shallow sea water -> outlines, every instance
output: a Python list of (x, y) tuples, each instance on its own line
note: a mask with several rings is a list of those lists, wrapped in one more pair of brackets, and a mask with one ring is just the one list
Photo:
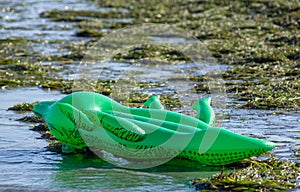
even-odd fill
[[(40, 138), (40, 134), (30, 130), (33, 124), (16, 121), (25, 115), (33, 115), (29, 113), (21, 114), (6, 109), (18, 103), (48, 100), (57, 100), (65, 96), (58, 92), (29, 87), (9, 90), (0, 90), (0, 190), (21, 190), (60, 191), (64, 190), (73, 191), (95, 191), (99, 190), (120, 191), (161, 191), (165, 190), (174, 191), (194, 191), (186, 184), (189, 180), (199, 177), (207, 177), (220, 170), (205, 167), (192, 165), (184, 167), (171, 163), (147, 170), (129, 170), (118, 168), (99, 159), (91, 158), (81, 155), (63, 155), (47, 151), (45, 147), (49, 144)], [(75, 37), (75, 31), (72, 23), (65, 23), (51, 22), (47, 19), (39, 18), (39, 13), (46, 10), (58, 9), (95, 10), (95, 6), (87, 1), (75, 0), (53, 0), (49, 1), (37, 0), (17, 0), (11, 1), (5, 0), (0, 2), (0, 31), (1, 39), (21, 37), (28, 39), (86, 41), (86, 39)], [(271, 151), (281, 158), (296, 161), (300, 160), (300, 112), (293, 112), (235, 109), (229, 104), (224, 113), (224, 118), (218, 121), (223, 127), (240, 134), (267, 139), (277, 143), (277, 148)], [(127, 73), (145, 70), (137, 66), (131, 66), (128, 72), (128, 64), (122, 63), (108, 63), (105, 69), (113, 78), (124, 71)], [(36, 44), (34, 50), (46, 54), (62, 54), (55, 44), (46, 45)], [(176, 79), (168, 82), (172, 86), (176, 86), (180, 89), (186, 88), (192, 82), (178, 81)], [(166, 67), (163, 79), (175, 76), (180, 69)], [(159, 93), (166, 90), (164, 86), (157, 89), (147, 89), (149, 93)], [(72, 75), (61, 74), (67, 78), (72, 78)], [(185, 39), (174, 39), (174, 42), (183, 41)], [(148, 74), (141, 74), (142, 79)], [(108, 11), (104, 7), (101, 11)], [(160, 37), (155, 41), (162, 41)], [(188, 65), (183, 67), (187, 68), (192, 67)], [(98, 70), (103, 70), (100, 65)]]
[[(73, 155), (63, 155), (47, 151), (46, 149), (47, 143), (44, 139), (40, 139), (40, 134), (30, 130), (33, 124), (21, 122), (16, 120), (26, 115), (32, 115), (29, 112), (20, 114), (13, 111), (7, 111), (7, 108), (17, 103), (50, 100), (57, 100), (65, 96), (59, 92), (43, 90), (38, 88), (21, 88), (12, 90), (4, 90), (0, 91), (0, 171), (0, 190), (8, 189), (37, 190), (91, 190), (96, 190), (137, 191), (169, 190), (176, 191), (182, 191), (191, 190), (188, 185), (188, 181), (194, 178), (201, 177), (206, 177), (219, 171), (208, 167), (196, 166), (192, 165), (185, 167), (180, 166), (175, 163), (171, 163), (147, 170), (129, 170), (118, 168), (100, 159), (91, 158), (81, 154)], [(300, 150), (300, 139), (296, 136), (299, 131), (299, 114), (271, 114), (275, 112), (255, 110), (231, 110), (222, 122), (225, 127), (233, 131), (238, 133), (266, 139), (276, 142), (278, 147), (272, 152), (284, 159), (299, 161), (299, 156), (296, 156), (296, 152)]]

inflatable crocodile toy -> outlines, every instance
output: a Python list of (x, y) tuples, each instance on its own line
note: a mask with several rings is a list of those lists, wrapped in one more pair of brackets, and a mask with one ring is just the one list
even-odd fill
[(95, 147), (123, 158), (134, 161), (169, 159), (174, 157), (196, 161), (204, 165), (223, 165), (232, 163), (246, 158), (264, 153), (274, 148), (275, 144), (268, 141), (249, 137), (237, 134), (223, 128), (214, 127), (215, 118), (214, 113), (210, 105), (211, 98), (204, 98), (193, 105), (192, 108), (198, 111), (198, 115), (194, 117), (167, 110), (159, 103), (159, 97), (155, 96), (151, 97), (145, 104), (148, 108), (130, 108), (122, 105), (106, 96), (91, 92), (77, 92), (66, 96), (58, 101), (43, 101), (36, 105), (33, 110), (35, 114), (43, 118), (54, 136), (64, 144), (63, 151), (67, 152), (73, 148), (81, 149), (87, 147)]

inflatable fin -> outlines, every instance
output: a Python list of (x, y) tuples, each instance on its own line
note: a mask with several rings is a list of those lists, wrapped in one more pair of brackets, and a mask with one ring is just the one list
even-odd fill
[(159, 96), (155, 96), (157, 95), (151, 97), (143, 104), (146, 106), (150, 108), (151, 109), (155, 109), (164, 110), (164, 106), (160, 103)]
[(95, 127), (95, 125), (91, 122), (87, 116), (76, 108), (69, 104), (65, 103), (58, 103), (58, 106), (60, 110), (67, 118), (71, 120), (76, 127), (82, 129), (89, 131), (92, 131)]
[(131, 122), (124, 118), (114, 116), (100, 111), (92, 110), (84, 110), (84, 111), (94, 124), (99, 125), (101, 126), (115, 135), (120, 138), (129, 141), (135, 142), (140, 141), (144, 138), (146, 132), (137, 125)]
[(52, 104), (53, 104), (57, 101), (45, 101), (41, 102), (34, 106), (33, 111), (38, 117), (46, 118), (47, 115), (50, 108), (51, 108)]
[(192, 109), (198, 111), (197, 118), (202, 121), (206, 123), (211, 126), (214, 126), (215, 120), (215, 114), (213, 108), (211, 106), (211, 97), (206, 97), (208, 98), (203, 98), (199, 100), (194, 104), (192, 105)]

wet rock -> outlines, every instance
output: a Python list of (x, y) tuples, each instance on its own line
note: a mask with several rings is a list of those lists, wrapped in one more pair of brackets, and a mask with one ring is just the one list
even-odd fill
[(98, 37), (98, 38), (103, 36), (103, 33), (101, 31), (89, 29), (89, 30), (87, 29), (85, 30), (81, 30), (76, 33), (76, 36), (81, 37)]
[(299, 187), (299, 178), (300, 172), (299, 163), (292, 162), (280, 160), (276, 156), (272, 156), (266, 160), (261, 161), (249, 160), (250, 166), (245, 167), (241, 169), (235, 169), (230, 172), (222, 172), (219, 174), (214, 175), (210, 178), (203, 178), (195, 179), (190, 182), (190, 186), (198, 190), (207, 190), (230, 191), (278, 191), (294, 189)]
[(32, 128), (30, 129), (33, 131), (40, 132), (41, 133), (45, 132), (49, 130), (47, 126), (45, 124), (41, 123), (41, 124), (36, 125)]
[(16, 120), (19, 121), (30, 123), (40, 123), (44, 121), (40, 118), (34, 115), (35, 116), (26, 116)]
[(8, 108), (8, 110), (19, 111), (24, 111), (22, 112), (27, 111), (32, 111), (32, 110), (35, 104), (36, 106), (37, 102), (33, 103), (23, 103), (17, 104), (13, 106)]

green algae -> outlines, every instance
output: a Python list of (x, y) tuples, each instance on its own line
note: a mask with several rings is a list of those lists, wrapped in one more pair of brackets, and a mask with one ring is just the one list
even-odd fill
[[(151, 94), (147, 94), (136, 92), (132, 92), (120, 103), (122, 103), (130, 107), (146, 107), (143, 105), (147, 100), (147, 99), (151, 97), (153, 95)], [(165, 108), (170, 110), (171, 109), (182, 107), (182, 106), (179, 100), (178, 95), (174, 94), (160, 94), (160, 101)]]
[[(139, 3), (135, 1), (110, 1), (102, 0), (96, 2), (100, 5), (105, 7), (122, 8), (128, 9), (127, 17), (134, 18), (134, 23), (147, 22), (173, 24), (190, 32), (196, 37), (204, 43), (212, 54), (220, 63), (234, 65), (231, 69), (221, 74), (228, 83), (228, 89), (231, 96), (239, 100), (248, 102), (243, 106), (247, 108), (268, 109), (278, 109), (299, 110), (298, 87), (293, 85), (298, 84), (299, 74), (298, 68), (293, 68), (300, 62), (299, 51), (299, 13), (299, 1), (295, 0), (287, 2), (282, 0), (269, 2), (263, 1), (237, 1), (234, 3), (220, 0), (208, 2), (204, 1), (192, 1), (188, 3), (179, 1), (155, 1)], [(114, 59), (133, 60), (150, 57), (154, 60), (162, 55), (151, 54), (146, 48), (137, 48), (136, 50), (132, 50), (126, 55), (117, 55)], [(233, 91), (237, 89), (242, 89), (248, 83), (249, 94), (237, 92)], [(236, 83), (233, 88), (229, 83), (234, 80), (242, 80), (241, 83)], [(288, 78), (288, 83), (280, 83), (281, 80)], [(208, 87), (204, 85), (201, 91), (207, 91)], [(105, 28), (102, 22), (100, 26), (98, 19), (99, 28)], [(93, 25), (91, 21), (86, 27), (98, 25)], [(270, 78), (273, 83), (266, 83)], [(257, 80), (260, 83), (250, 83)], [(171, 58), (175, 60), (181, 58)], [(285, 92), (288, 88), (289, 92)]]
[[(34, 115), (35, 116), (25, 116), (21, 118), (17, 119), (17, 121), (19, 121), (29, 123), (39, 123), (44, 122), (42, 119)], [(31, 108), (27, 111), (32, 111), (32, 108)]]
[(48, 11), (42, 12), (40, 15), (40, 17), (45, 18), (49, 18), (53, 21), (59, 21), (78, 22), (92, 18), (126, 18), (128, 17), (127, 12), (115, 10), (105, 12), (99, 11), (83, 10), (79, 11), (75, 10), (50, 10)]
[(248, 161), (243, 168), (237, 168), (230, 172), (222, 172), (213, 176), (209, 178), (203, 178), (195, 179), (190, 182), (190, 186), (198, 190), (205, 191), (205, 190), (209, 191), (213, 190), (224, 191), (285, 191), (300, 187), (298, 181), (299, 183), (300, 169), (300, 164), (298, 163), (280, 160), (275, 156), (271, 155), (269, 159), (265, 160), (244, 160)]
[[(237, 106), (239, 108), (255, 109), (274, 110), (296, 110), (300, 108), (300, 92), (298, 91), (300, 88), (300, 84), (298, 80), (298, 77), (294, 77), (290, 75), (285, 75), (288, 73), (293, 73), (293, 71), (283, 72), (285, 73), (281, 78), (275, 77), (269, 77), (266, 73), (262, 72), (261, 75), (259, 72), (255, 71), (251, 77), (249, 74), (241, 74), (242, 70), (234, 73), (232, 69), (223, 73), (226, 75), (224, 75), (226, 90), (231, 96), (237, 100), (243, 103)], [(194, 91), (197, 93), (210, 93), (208, 82), (212, 79), (205, 77), (188, 77), (192, 80), (197, 82), (194, 87)], [(226, 74), (230, 72), (232, 72), (229, 77)], [(265, 78), (261, 78), (262, 75)]]
[(51, 79), (49, 80), (45, 80), (40, 83), (40, 87), (44, 89), (58, 90), (62, 93), (65, 94), (72, 93), (72, 81), (60, 79), (54, 79), (56, 80)]
[(83, 31), (87, 30), (91, 30), (98, 31), (98, 32), (105, 29), (118, 29), (123, 28), (130, 25), (137, 24), (139, 23), (135, 21), (131, 22), (117, 22), (113, 20), (110, 20), (104, 21), (100, 18), (96, 18), (94, 19), (85, 20), (80, 22), (79, 21), (78, 28)]
[[(1, 40), (0, 43), (1, 52), (0, 53), (0, 88), (4, 89), (21, 86), (39, 86), (43, 80), (51, 78), (51, 73), (55, 73), (60, 71), (61, 69), (55, 67), (50, 65), (42, 65), (40, 61), (48, 61), (52, 59), (48, 56), (44, 55), (34, 51), (33, 44), (40, 43), (46, 43), (45, 41), (29, 40), (20, 37), (20, 38)], [(57, 43), (56, 41), (50, 43)]]
[(299, 98), (300, 94), (299, 90), (300, 84), (299, 79), (300, 75), (300, 71), (293, 66), (283, 66), (277, 62), (277, 63), (248, 66), (244, 65), (235, 67), (223, 73), (223, 77), (227, 80), (226, 85), (228, 91), (234, 93), (234, 97), (238, 100), (248, 102), (242, 106), (248, 108), (263, 109), (275, 109), (296, 110), (300, 108), (300, 102)]
[(76, 33), (76, 36), (81, 37), (97, 37), (99, 38), (103, 36), (103, 32), (97, 30), (89, 29), (84, 29), (86, 30), (81, 30)]
[(177, 50), (173, 50), (167, 46), (150, 44), (148, 45), (140, 45), (139, 47), (135, 47), (131, 49), (126, 53), (120, 53), (114, 56), (113, 59), (117, 61), (130, 61), (147, 59), (153, 62), (155, 61), (160, 63), (165, 62), (168, 64), (171, 62), (176, 62), (174, 61), (181, 62), (191, 62), (191, 59), (179, 51)]
[[(54, 21), (77, 22), (78, 29), (75, 35), (83, 37), (95, 37), (100, 38), (105, 35), (102, 29), (115, 29), (146, 22), (172, 24), (189, 32), (203, 42), (220, 64), (227, 64), (234, 67), (220, 74), (224, 77), (229, 95), (238, 100), (244, 101), (247, 103), (240, 107), (262, 109), (278, 109), (299, 110), (299, 67), (297, 67), (300, 62), (299, 51), (299, 0), (293, 0), (288, 2), (281, 0), (268, 2), (264, 1), (238, 1), (234, 3), (222, 0), (210, 1), (193, 1), (187, 2), (177, 1), (147, 1), (137, 2), (132, 0), (126, 1), (116, 1), (101, 0), (95, 2), (108, 11), (51, 10), (43, 12), (40, 16)], [(82, 51), (86, 49), (90, 42), (84, 45), (71, 45), (63, 41), (58, 43), (72, 52), (68, 54), (44, 57), (32, 51), (31, 43), (45, 43), (41, 41), (27, 40), (23, 38), (0, 40), (1, 53), (0, 66), (0, 84), (2, 88), (6, 88), (18, 86), (39, 86), (54, 89), (59, 89), (66, 93), (72, 92), (62, 84), (57, 83), (55, 78), (42, 78), (54, 70), (41, 66), (35, 67), (39, 61), (48, 61), (52, 62), (59, 61), (70, 63), (84, 59)], [(114, 57), (115, 60), (135, 62), (139, 60), (150, 59), (154, 62), (169, 61), (176, 62), (189, 61), (185, 56), (174, 50), (168, 50), (163, 47), (140, 46), (130, 50), (125, 54), (119, 54)], [(209, 92), (208, 86), (200, 80), (197, 92)], [(121, 20), (131, 18), (133, 20), (125, 23)], [(109, 89), (103, 93), (109, 94)], [(114, 19), (121, 19), (120, 21)]]
[(20, 63), (14, 63), (14, 61), (11, 62), (15, 64), (0, 65), (1, 70), (2, 69), (0, 72), (0, 86), (4, 89), (19, 86), (35, 86), (39, 85), (39, 82), (44, 79), (47, 75), (48, 72), (54, 71), (56, 71), (51, 69), (51, 67), (40, 66), (39, 64), (31, 64), (26, 61), (22, 63), (19, 60)]
[(39, 102), (36, 102), (32, 103), (23, 103), (17, 104), (13, 106), (8, 108), (7, 110), (18, 111), (24, 112), (27, 111), (32, 111), (33, 107)]

